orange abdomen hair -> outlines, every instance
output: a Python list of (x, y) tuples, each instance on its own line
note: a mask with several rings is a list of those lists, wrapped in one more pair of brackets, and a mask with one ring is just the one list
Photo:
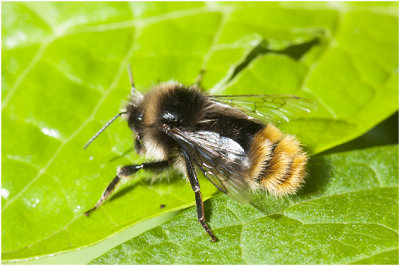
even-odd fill
[(277, 128), (271, 124), (269, 124), (255, 135), (249, 153), (251, 164), (248, 177), (251, 187), (255, 189), (262, 188), (268, 191), (268, 193), (278, 196), (282, 196), (296, 193), (303, 183), (306, 175), (305, 166), (308, 160), (307, 154), (303, 151), (299, 142), (294, 136), (290, 135), (284, 134)]

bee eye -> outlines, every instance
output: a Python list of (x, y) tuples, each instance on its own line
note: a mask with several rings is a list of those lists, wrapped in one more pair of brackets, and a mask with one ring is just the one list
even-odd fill
[(142, 125), (144, 113), (143, 110), (140, 109), (136, 107), (130, 107), (130, 108), (128, 111), (128, 124), (131, 129), (135, 131), (138, 131)]
[(141, 112), (137, 117), (137, 121), (142, 122), (143, 120), (143, 112)]

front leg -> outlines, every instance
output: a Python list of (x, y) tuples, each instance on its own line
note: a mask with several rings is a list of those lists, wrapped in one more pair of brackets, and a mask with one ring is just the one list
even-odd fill
[(204, 208), (204, 207), (200, 190), (200, 186), (198, 181), (196, 172), (192, 162), (189, 156), (186, 151), (182, 148), (182, 154), (184, 158), (185, 162), (187, 175), (190, 182), (193, 190), (195, 194), (195, 198), (197, 211), (198, 221), (210, 236), (213, 242), (217, 242), (217, 239), (205, 221)]
[(167, 168), (170, 165), (168, 161), (159, 161), (161, 162), (144, 163), (137, 165), (133, 165), (125, 166), (119, 169), (118, 169), (116, 177), (112, 180), (102, 194), (102, 195), (94, 207), (84, 213), (87, 216), (99, 207), (110, 197), (113, 192), (121, 182), (123, 180), (130, 181), (128, 180), (133, 179), (133, 174), (142, 169), (154, 170)]

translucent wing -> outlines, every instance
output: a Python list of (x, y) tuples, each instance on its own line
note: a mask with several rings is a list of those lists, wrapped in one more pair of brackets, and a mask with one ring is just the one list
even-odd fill
[(241, 146), (232, 139), (221, 136), (217, 133), (210, 131), (187, 132), (174, 128), (168, 134), (176, 140), (181, 147), (187, 152), (194, 163), (216, 187), (236, 200), (240, 202), (248, 203), (250, 199), (250, 190), (244, 178), (247, 171), (250, 165), (249, 159)]
[(314, 101), (292, 95), (213, 95), (207, 97), (216, 103), (220, 103), (240, 109), (252, 117), (269, 122), (274, 121), (279, 121), (283, 120), (287, 121), (291, 118), (296, 117), (305, 113), (309, 113), (311, 110), (315, 109), (316, 105)]

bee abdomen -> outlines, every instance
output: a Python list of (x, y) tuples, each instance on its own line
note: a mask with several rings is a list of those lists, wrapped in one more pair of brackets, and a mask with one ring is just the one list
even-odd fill
[(278, 196), (283, 196), (289, 194), (294, 194), (302, 186), (306, 174), (305, 167), (308, 157), (301, 147), (300, 143), (294, 136), (281, 133), (280, 130), (270, 124), (255, 135), (249, 154), (252, 162), (249, 175), (252, 184), (256, 183), (253, 187), (266, 189), (271, 194)]

